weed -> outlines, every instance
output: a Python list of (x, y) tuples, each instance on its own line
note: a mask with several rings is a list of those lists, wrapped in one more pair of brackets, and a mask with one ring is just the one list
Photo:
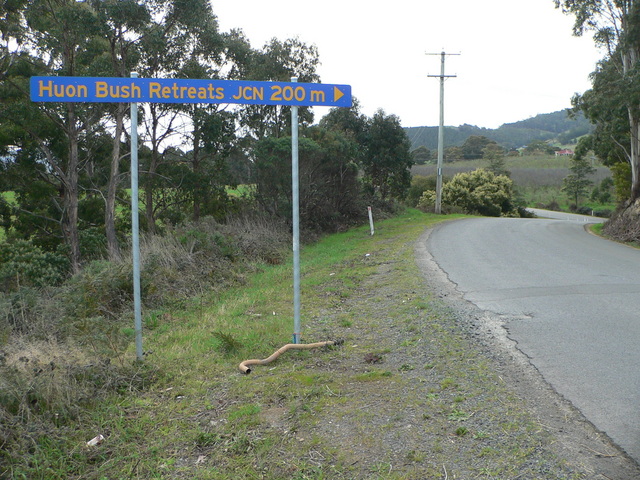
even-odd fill
[(200, 448), (205, 448), (214, 446), (220, 443), (222, 439), (220, 435), (216, 433), (201, 432), (196, 435), (195, 441), (195, 445)]
[(407, 461), (412, 462), (422, 462), (426, 458), (426, 454), (424, 452), (420, 452), (413, 450), (412, 450), (407, 453), (406, 457)]
[(250, 417), (257, 415), (261, 410), (261, 406), (253, 404), (249, 404), (245, 405), (230, 413), (228, 416), (229, 421), (232, 421), (245, 418)]
[(383, 371), (376, 370), (360, 374), (355, 376), (354, 379), (359, 382), (365, 382), (378, 381), (392, 376), (392, 373), (388, 371)]
[(471, 415), (461, 410), (455, 409), (447, 416), (448, 420), (460, 422), (458, 421), (463, 421), (468, 420), (470, 416)]
[(217, 340), (218, 344), (218, 349), (226, 355), (230, 355), (235, 354), (242, 349), (242, 343), (235, 339), (232, 334), (230, 334), (220, 331), (212, 332), (213, 337)]
[(444, 390), (451, 388), (457, 388), (458, 384), (454, 379), (450, 378), (444, 378), (440, 383), (441, 389)]

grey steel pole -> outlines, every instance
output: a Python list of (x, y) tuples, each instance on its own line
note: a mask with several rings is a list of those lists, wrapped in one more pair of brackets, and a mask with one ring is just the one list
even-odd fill
[(442, 170), (444, 146), (444, 94), (445, 54), (444, 50), (441, 54), (440, 94), (440, 110), (438, 134), (438, 150), (437, 167), (436, 190), (435, 213), (440, 215), (441, 211), (442, 185)]
[[(300, 315), (300, 245), (299, 222), (299, 198), (298, 155), (298, 106), (291, 106), (292, 148), (292, 190), (293, 224), (293, 275), (294, 297), (294, 322), (293, 343), (296, 344), (300, 343), (301, 326)], [(297, 82), (297, 77), (292, 77), (290, 82)]]
[[(138, 360), (142, 360), (143, 356), (142, 339), (141, 305), (140, 272), (139, 228), (138, 184), (138, 135), (137, 131), (138, 119), (137, 103), (130, 103), (131, 113), (131, 197), (132, 219), (132, 244), (133, 278), (134, 314), (136, 356)], [(138, 77), (138, 73), (132, 72), (130, 77), (134, 78)]]

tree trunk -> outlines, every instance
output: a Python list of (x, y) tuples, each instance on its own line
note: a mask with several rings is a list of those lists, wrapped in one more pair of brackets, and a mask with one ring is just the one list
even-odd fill
[[(627, 108), (630, 131), (630, 143), (629, 160), (631, 168), (632, 179), (630, 197), (630, 203), (634, 202), (640, 195), (640, 118), (634, 105), (628, 105)], [(627, 77), (635, 66), (640, 56), (636, 48), (631, 47), (623, 50), (621, 54), (623, 70), (623, 77)]]
[[(200, 218), (201, 214), (201, 206), (200, 195), (202, 190), (199, 185), (193, 189), (194, 194), (193, 201), (193, 220), (197, 222)], [(193, 156), (193, 160), (192, 164), (194, 173), (199, 173), (200, 169), (199, 148), (196, 148), (194, 143)]]
[(151, 124), (150, 128), (152, 149), (150, 162), (146, 176), (145, 187), (145, 217), (148, 231), (151, 233), (156, 233), (156, 227), (153, 200), (153, 185), (155, 176), (159, 162), (159, 143), (157, 134), (159, 121), (156, 105), (150, 104), (149, 109), (151, 120)]
[(120, 251), (116, 233), (115, 222), (115, 213), (116, 195), (118, 183), (121, 141), (126, 104), (119, 103), (116, 110), (115, 119), (116, 126), (113, 144), (110, 173), (109, 178), (105, 209), (105, 229), (107, 244), (107, 250), (110, 261), (116, 260), (120, 259)]
[(74, 275), (80, 272), (81, 259), (78, 226), (78, 166), (79, 162), (78, 155), (78, 129), (76, 123), (76, 118), (73, 104), (68, 104), (68, 125), (69, 157), (67, 167), (67, 171), (64, 176), (63, 182), (64, 194), (64, 208), (63, 223), (62, 227), (65, 240), (69, 248), (71, 269)]
[[(193, 134), (192, 170), (196, 175), (200, 173), (200, 126), (197, 119), (197, 107), (194, 116)], [(197, 222), (200, 218), (201, 212), (201, 206), (200, 195), (202, 190), (199, 185), (195, 185), (193, 191), (193, 220)]]
[(152, 182), (157, 166), (157, 151), (152, 152), (152, 153), (145, 189), (145, 213), (146, 225), (149, 232), (153, 234), (156, 232), (156, 227), (154, 211)]

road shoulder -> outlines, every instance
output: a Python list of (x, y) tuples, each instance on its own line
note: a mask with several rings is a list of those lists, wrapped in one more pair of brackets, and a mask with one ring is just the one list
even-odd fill
[(492, 359), (500, 377), (525, 403), (538, 422), (555, 440), (552, 446), (558, 457), (595, 478), (626, 479), (640, 478), (640, 467), (608, 438), (605, 434), (597, 430), (571, 403), (555, 392), (509, 337), (505, 326), (513, 319), (502, 317), (482, 310), (465, 300), (428, 252), (427, 241), (433, 229), (426, 230), (415, 245), (416, 261), (427, 285), (434, 295), (452, 309), (460, 327), (470, 339)]

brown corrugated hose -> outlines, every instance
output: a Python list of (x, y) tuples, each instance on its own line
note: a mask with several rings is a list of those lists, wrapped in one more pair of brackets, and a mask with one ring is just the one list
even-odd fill
[(270, 363), (283, 353), (291, 349), (296, 349), (300, 350), (307, 349), (311, 349), (334, 345), (341, 345), (344, 340), (337, 340), (335, 341), (329, 341), (306, 344), (286, 344), (267, 358), (262, 360), (256, 359), (246, 360), (240, 363), (239, 368), (242, 373), (248, 374), (251, 372), (250, 365), (264, 365)]

